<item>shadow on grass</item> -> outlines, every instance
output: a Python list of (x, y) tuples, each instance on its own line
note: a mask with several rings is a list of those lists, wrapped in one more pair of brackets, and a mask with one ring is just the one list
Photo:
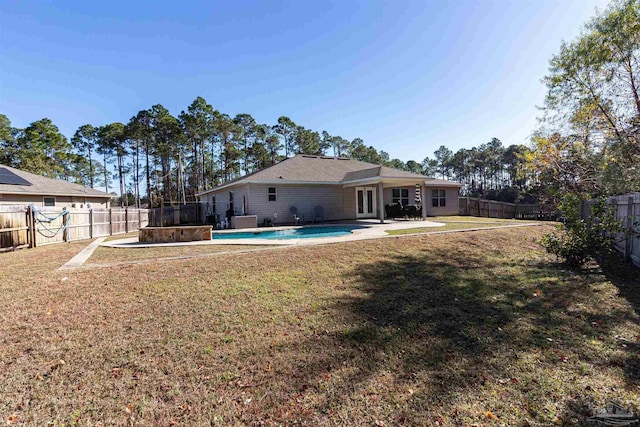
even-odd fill
[[(611, 283), (618, 289), (619, 295), (625, 299), (631, 306), (637, 315), (640, 315), (640, 269), (635, 267), (628, 263), (624, 263), (618, 256), (613, 255), (598, 262), (602, 272)], [(637, 339), (632, 342), (625, 343), (628, 356), (620, 362), (624, 367), (624, 371), (628, 382), (640, 388), (640, 337), (636, 337)]]
[[(329, 414), (349, 406), (350, 401), (367, 401), (384, 394), (385, 383), (391, 375), (394, 390), (403, 390), (403, 386), (416, 388), (403, 398), (387, 394), (386, 398), (400, 400), (402, 409), (392, 415), (394, 424), (439, 421), (447, 407), (465, 396), (475, 396), (478, 391), (510, 387), (524, 418), (546, 422), (554, 420), (543, 405), (538, 403), (547, 399), (543, 385), (550, 381), (567, 381), (575, 374), (566, 362), (565, 355), (596, 367), (610, 362), (590, 343), (590, 337), (608, 336), (614, 327), (631, 319), (631, 313), (620, 308), (593, 307), (593, 303), (600, 300), (599, 289), (590, 287), (602, 281), (602, 276), (572, 272), (556, 265), (533, 265), (485, 256), (479, 257), (460, 252), (427, 251), (408, 255), (390, 255), (383, 260), (357, 266), (343, 278), (353, 283), (359, 292), (353, 296), (334, 301), (329, 311), (344, 321), (345, 330), (316, 337), (296, 345), (314, 355), (299, 364), (290, 385), (301, 393), (311, 389), (322, 390), (323, 402), (316, 402), (316, 410)], [(638, 374), (631, 350), (622, 362), (629, 383), (637, 384)], [(533, 373), (526, 371), (525, 358), (539, 358), (543, 370)], [(511, 403), (498, 397), (490, 404), (498, 410), (512, 411)], [(466, 414), (447, 414), (451, 422), (461, 423), (475, 421)], [(545, 373), (554, 374), (559, 371), (566, 373), (568, 378), (544, 378)], [(565, 415), (582, 417), (580, 412), (567, 407)], [(330, 386), (323, 385), (334, 373), (336, 377)]]

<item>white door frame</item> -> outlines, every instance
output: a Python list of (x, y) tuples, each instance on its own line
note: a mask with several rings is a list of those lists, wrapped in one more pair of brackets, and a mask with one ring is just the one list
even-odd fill
[[(356, 209), (356, 218), (377, 218), (377, 206), (376, 199), (377, 201), (376, 186), (363, 186), (361, 187), (355, 187)], [(363, 213), (359, 213), (358, 208), (358, 192), (363, 190)], [(367, 212), (368, 206), (367, 194), (368, 190), (372, 192), (372, 212)]]

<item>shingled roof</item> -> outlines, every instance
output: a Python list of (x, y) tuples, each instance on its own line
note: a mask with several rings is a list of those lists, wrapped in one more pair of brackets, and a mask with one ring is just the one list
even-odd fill
[(52, 179), (24, 171), (0, 164), (0, 194), (48, 195), (57, 196), (67, 196), (109, 198), (113, 196), (109, 193), (89, 188), (63, 180)]
[(441, 180), (388, 167), (360, 161), (354, 159), (342, 157), (318, 156), (300, 154), (284, 160), (270, 167), (229, 182), (200, 194), (208, 193), (222, 187), (227, 187), (247, 183), (276, 183), (301, 184), (306, 183), (339, 184), (373, 178), (402, 179), (411, 179), (419, 181), (425, 181), (429, 184), (457, 187), (461, 185), (452, 181)]

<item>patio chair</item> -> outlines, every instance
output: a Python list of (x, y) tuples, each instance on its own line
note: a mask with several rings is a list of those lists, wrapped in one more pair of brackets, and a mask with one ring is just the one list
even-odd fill
[(313, 221), (316, 222), (324, 222), (325, 218), (324, 217), (324, 210), (323, 206), (317, 205), (319, 206), (315, 206), (314, 210)]
[(298, 225), (302, 225), (304, 221), (304, 217), (299, 217), (297, 207), (293, 206), (291, 207), (290, 208), (290, 213), (292, 216), (292, 220), (294, 224)]
[(422, 208), (421, 206), (413, 205), (408, 205), (403, 208), (403, 209), (405, 216), (406, 216), (412, 219), (421, 219), (422, 215)]
[(391, 203), (386, 205), (385, 206), (385, 214), (386, 218), (390, 219), (403, 217), (405, 216), (402, 205), (398, 203)]

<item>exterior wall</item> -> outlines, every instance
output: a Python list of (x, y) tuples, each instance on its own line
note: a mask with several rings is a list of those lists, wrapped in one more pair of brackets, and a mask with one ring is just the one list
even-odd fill
[[(459, 211), (458, 202), (459, 189), (455, 187), (440, 187), (426, 186), (426, 194), (421, 196), (426, 198), (427, 210), (427, 215), (431, 216), (458, 215)], [(439, 189), (445, 190), (446, 203), (446, 207), (432, 207), (432, 190)], [(405, 186), (401, 187), (393, 187), (396, 188), (408, 189), (409, 193), (409, 204), (415, 204), (415, 186)], [(392, 203), (392, 188), (386, 188), (383, 190), (384, 198), (384, 205)]]
[[(454, 187), (426, 187), (427, 215), (434, 216), (459, 215), (459, 189)], [(432, 202), (432, 190), (439, 189), (445, 190), (446, 203), (446, 207), (433, 207)]]
[[(290, 207), (295, 206), (298, 211), (298, 216), (307, 221), (312, 221), (315, 206), (323, 206), (325, 220), (356, 219), (355, 188), (344, 188), (340, 185), (290, 185), (244, 184), (232, 188), (234, 192), (234, 210), (237, 215), (242, 214), (243, 195), (246, 201), (246, 215), (258, 215), (258, 224), (262, 224), (267, 217), (276, 223), (290, 223), (291, 219)], [(216, 197), (216, 213), (223, 219), (229, 206), (229, 188), (205, 195), (200, 201), (212, 207), (212, 195)], [(276, 202), (268, 201), (268, 187), (276, 187)], [(274, 214), (278, 215), (274, 221)]]
[(337, 220), (355, 218), (355, 192), (353, 192), (353, 201), (351, 202), (354, 207), (352, 212), (345, 211), (345, 201), (349, 193), (344, 191), (341, 185), (276, 185), (276, 202), (268, 201), (267, 189), (275, 185), (250, 184), (250, 198), (247, 214), (257, 215), (259, 225), (266, 218), (274, 220), (274, 213), (278, 214), (274, 222), (279, 223), (291, 222), (290, 207), (295, 206), (298, 211), (298, 216), (307, 221), (312, 220), (315, 206), (323, 206), (325, 220)]
[[(232, 188), (234, 195), (234, 210), (236, 215), (257, 215), (259, 226), (267, 218), (277, 223), (291, 223), (290, 207), (295, 206), (298, 211), (298, 216), (307, 221), (312, 220), (315, 206), (320, 205), (324, 208), (325, 220), (337, 220), (356, 219), (356, 187), (343, 188), (342, 185), (298, 185), (244, 184)], [(427, 215), (433, 216), (440, 215), (457, 215), (459, 211), (458, 204), (458, 188), (452, 187), (427, 187), (425, 196), (427, 207)], [(219, 215), (220, 219), (224, 219), (229, 205), (229, 193), (231, 189), (227, 188), (216, 192), (208, 194), (201, 199), (201, 203), (212, 205), (212, 195), (216, 196), (215, 213)], [(446, 207), (432, 207), (432, 189), (445, 189)], [(385, 205), (392, 202), (392, 188), (384, 188), (383, 192)], [(409, 190), (409, 204), (415, 204), (415, 185), (402, 187)], [(268, 187), (276, 187), (276, 202), (269, 202), (267, 191)], [(243, 213), (243, 195), (246, 201), (246, 211)], [(278, 215), (274, 221), (274, 214)]]
[(345, 218), (343, 219), (356, 219), (357, 214), (356, 197), (356, 191), (355, 187), (348, 187), (343, 189), (343, 199), (344, 203), (343, 207)]
[(38, 208), (44, 208), (44, 197), (55, 197), (55, 207), (47, 207), (49, 208), (57, 210), (64, 208), (72, 208), (72, 204), (76, 204), (76, 208), (80, 208), (81, 204), (86, 206), (87, 202), (94, 209), (105, 209), (109, 208), (109, 198), (90, 198), (66, 196), (53, 196), (30, 195), (26, 194), (22, 195), (6, 194), (0, 194), (0, 206), (26, 207), (32, 204)]

